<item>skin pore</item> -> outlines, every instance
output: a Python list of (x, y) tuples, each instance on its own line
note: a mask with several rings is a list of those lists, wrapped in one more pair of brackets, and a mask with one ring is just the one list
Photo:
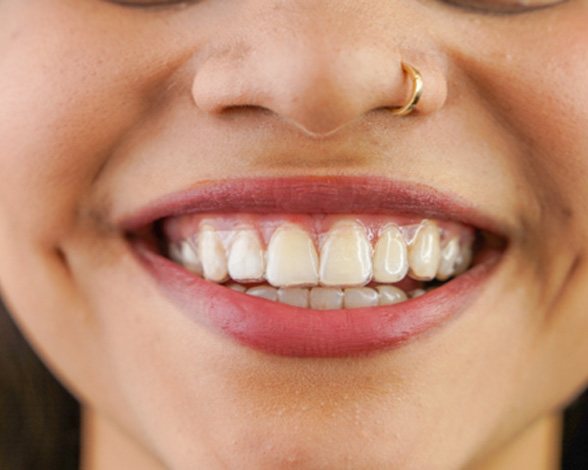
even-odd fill
[[(0, 173), (0, 289), (9, 309), (39, 354), (82, 403), (85, 411), (85, 468), (112, 468), (108, 459), (128, 459), (127, 468), (389, 468), (410, 469), (515, 468), (520, 459), (538, 458), (536, 448), (546, 449), (530, 468), (555, 468), (560, 409), (587, 385), (588, 273), (588, 137), (587, 1), (572, 0), (514, 14), (490, 14), (431, 0), (299, 0), (199, 1), (186, 6), (135, 8), (100, 0), (0, 0)], [(330, 175), (381, 176), (439, 189), (468, 201), (496, 221), (510, 244), (496, 271), (467, 311), (444, 327), (399, 348), (366, 357), (331, 359), (298, 359), (262, 354), (189, 322), (160, 293), (130, 251), (117, 220), (159, 197), (209, 181), (238, 177)], [(401, 104), (408, 93), (400, 61), (411, 63), (422, 72), (426, 89), (417, 113), (403, 119), (383, 108)]]

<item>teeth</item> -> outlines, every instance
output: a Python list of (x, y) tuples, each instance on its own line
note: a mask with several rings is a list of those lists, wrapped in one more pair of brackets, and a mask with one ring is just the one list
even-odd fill
[(429, 221), (423, 221), (420, 226), (412, 242), (408, 248), (408, 255), (410, 270), (410, 277), (414, 279), (428, 281), (435, 278), (440, 262), (440, 233), (436, 223)]
[(278, 291), (278, 300), (279, 302), (293, 306), (307, 308), (309, 305), (309, 289), (303, 288), (280, 288)]
[(244, 286), (240, 284), (236, 283), (232, 283), (226, 286), (228, 287), (228, 288), (242, 293), (246, 292), (247, 288)]
[(262, 298), (273, 301), (278, 301), (278, 289), (268, 286), (258, 286), (249, 289), (245, 292), (249, 295)]
[(310, 308), (321, 310), (338, 309), (342, 309), (344, 294), (342, 289), (322, 287), (315, 287), (310, 290)]
[(371, 247), (363, 227), (354, 221), (345, 221), (334, 226), (327, 235), (321, 249), (320, 264), (320, 283), (325, 286), (341, 286), (348, 287), (365, 285), (370, 281), (372, 274)]
[(473, 249), (471, 245), (467, 244), (467, 245), (461, 247), (459, 254), (456, 261), (455, 274), (460, 274), (466, 271), (469, 267), (471, 263), (473, 255)]
[(267, 253), (267, 261), (266, 278), (270, 284), (279, 287), (312, 286), (318, 284), (318, 257), (314, 243), (306, 231), (295, 225), (289, 224), (276, 229), (269, 243)]
[(215, 282), (223, 282), (228, 278), (227, 263), (225, 251), (222, 243), (215, 229), (209, 226), (203, 226), (199, 234), (198, 241), (198, 251), (202, 266), (203, 275), (205, 279)]
[(196, 250), (188, 240), (184, 240), (179, 243), (172, 244), (170, 248), (170, 257), (175, 261), (183, 265), (188, 270), (198, 275), (202, 275), (202, 266)]
[(417, 298), (427, 293), (426, 292), (424, 289), (415, 289), (410, 292), (409, 293), (409, 297), (412, 298)]
[[(212, 282), (225, 283), (228, 288), (281, 303), (304, 308), (325, 309), (355, 308), (395, 304), (424, 294), (435, 284), (424, 284), (431, 280), (445, 281), (468, 270), (473, 256), (473, 232), (454, 231), (451, 226), (443, 228), (443, 242), (441, 229), (434, 221), (424, 220), (419, 224), (409, 224), (401, 227), (389, 222), (378, 227), (348, 216), (332, 225), (327, 233), (319, 233), (320, 257), (317, 252), (313, 231), (291, 222), (262, 226), (259, 230), (249, 219), (242, 221), (247, 224), (233, 232), (222, 233), (214, 228), (219, 224), (204, 218), (198, 234), (170, 244), (168, 249), (169, 257), (190, 271)], [(423, 283), (410, 283), (414, 289), (408, 293), (394, 285), (408, 276)], [(261, 234), (271, 236), (265, 250)]]
[(452, 238), (443, 248), (441, 251), (440, 262), (437, 272), (437, 279), (443, 281), (448, 279), (455, 274), (457, 262), (460, 255), (460, 246), (458, 238)]
[(364, 287), (358, 288), (347, 288), (344, 292), (344, 308), (354, 308), (375, 306), (378, 305), (379, 298), (378, 293), (375, 289)]
[(382, 232), (375, 246), (373, 260), (374, 280), (381, 283), (394, 283), (403, 279), (409, 270), (407, 248), (401, 232), (396, 226), (388, 226)]
[(236, 281), (258, 281), (263, 279), (265, 268), (264, 255), (264, 251), (256, 231), (251, 229), (239, 230), (231, 246), (228, 261), (228, 272), (231, 278)]
[(401, 289), (394, 286), (379, 286), (376, 288), (379, 294), (379, 305), (389, 305), (399, 303), (405, 301), (408, 297), (405, 292)]

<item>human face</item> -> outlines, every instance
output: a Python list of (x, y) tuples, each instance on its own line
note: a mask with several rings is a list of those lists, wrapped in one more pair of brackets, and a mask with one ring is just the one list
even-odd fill
[[(185, 469), (201, 465), (241, 468), (312, 467), (343, 468), (458, 468), (484, 459), (532, 421), (568, 402), (588, 381), (588, 311), (588, 211), (588, 137), (587, 1), (573, 0), (509, 14), (488, 14), (435, 1), (253, 0), (246, 2), (207, 1), (139, 8), (97, 0), (0, 0), (0, 260), (2, 295), (41, 356), (86, 406), (120, 425), (150, 455), (167, 467)], [(428, 219), (467, 238), (472, 226), (500, 241), (492, 251), (487, 240), (469, 272), (413, 301), (381, 309), (359, 310), (361, 338), (344, 329), (345, 311), (323, 313), (343, 329), (342, 337), (328, 335), (317, 312), (272, 304), (197, 279), (185, 269), (136, 248), (136, 239), (146, 240), (145, 215), (171, 216), (170, 211), (196, 208), (209, 207), (210, 224), (240, 225), (250, 211), (252, 228), (264, 232), (281, 220), (329, 221), (360, 220), (349, 239), (373, 219), (378, 232), (389, 221)], [(402, 60), (420, 69), (426, 89), (415, 114), (397, 117), (388, 108), (404, 102), (410, 82), (401, 71)], [(276, 321), (290, 336), (269, 329), (271, 342), (244, 327), (241, 337), (234, 326), (239, 311), (244, 324)], [(166, 238), (176, 227), (196, 226), (197, 215), (165, 223)], [(398, 318), (415, 327), (404, 339)], [(300, 337), (291, 339), (297, 313), (301, 319)], [(375, 315), (378, 332), (369, 331), (369, 315)], [(382, 326), (393, 332), (378, 343)], [(227, 316), (224, 330), (213, 315)], [(506, 5), (489, 0), (473, 6)], [(435, 329), (424, 321), (435, 316)]]

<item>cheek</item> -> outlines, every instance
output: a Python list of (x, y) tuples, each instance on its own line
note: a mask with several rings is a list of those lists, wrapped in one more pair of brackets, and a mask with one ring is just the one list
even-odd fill
[[(43, 232), (47, 242), (56, 241), (67, 230), (83, 197), (94, 189), (96, 177), (114, 147), (145, 111), (155, 89), (172, 65), (161, 58), (168, 52), (145, 48), (145, 32), (125, 21), (115, 21), (97, 8), (85, 15), (82, 7), (67, 6), (68, 2), (48, 0), (20, 7), (12, 7), (11, 16), (0, 37), (0, 173), (11, 177), (0, 187), (1, 217), (14, 223), (29, 235)], [(126, 40), (126, 47), (120, 48), (120, 40)]]
[(520, 173), (531, 185), (542, 210), (552, 211), (551, 215), (563, 221), (580, 201), (585, 201), (588, 194), (584, 181), (588, 173), (588, 140), (585, 135), (588, 124), (588, 61), (585, 56), (588, 43), (588, 6), (573, 3), (567, 10), (553, 10), (553, 16), (530, 16), (519, 24), (510, 23), (496, 35), (482, 38), (477, 50), (470, 50), (464, 60), (466, 69), (480, 89), (499, 126), (519, 141), (522, 151), (519, 159)]

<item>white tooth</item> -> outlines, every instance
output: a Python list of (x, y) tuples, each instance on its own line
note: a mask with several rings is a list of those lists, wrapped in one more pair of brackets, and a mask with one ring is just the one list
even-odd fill
[(278, 296), (277, 289), (269, 286), (258, 286), (249, 289), (245, 292), (249, 295), (262, 298), (273, 301), (278, 301)]
[(355, 308), (375, 306), (378, 305), (378, 292), (374, 289), (366, 287), (361, 287), (357, 288), (349, 288), (345, 289), (344, 294), (344, 308)]
[(318, 284), (318, 256), (313, 241), (307, 232), (295, 224), (287, 224), (280, 227), (274, 232), (268, 245), (267, 257), (266, 280), (272, 285), (280, 287), (311, 286)]
[(231, 245), (228, 260), (228, 272), (231, 278), (237, 281), (258, 281), (263, 279), (265, 269), (264, 252), (258, 235), (256, 231), (251, 229), (246, 229), (238, 231)]
[(368, 283), (372, 276), (371, 246), (363, 227), (354, 221), (346, 221), (336, 224), (329, 232), (321, 248), (320, 261), (320, 283), (325, 286), (340, 286), (345, 287), (362, 286)]
[(224, 247), (215, 229), (209, 226), (203, 226), (200, 231), (198, 239), (198, 252), (202, 265), (203, 274), (205, 279), (215, 282), (222, 282), (228, 278), (226, 254)]
[(228, 288), (242, 293), (246, 292), (247, 288), (244, 286), (240, 284), (236, 283), (232, 283), (226, 286), (228, 287)]
[(169, 246), (168, 250), (169, 258), (179, 264), (182, 264), (183, 262), (180, 245), (181, 247), (181, 242), (174, 242), (169, 245)]
[(424, 289), (415, 289), (409, 292), (409, 297), (412, 298), (417, 298), (427, 293), (426, 292)]
[(431, 221), (423, 221), (420, 226), (414, 239), (408, 248), (408, 255), (410, 270), (410, 277), (417, 280), (431, 280), (435, 278), (440, 260), (440, 232), (436, 224)]
[(379, 294), (379, 305), (389, 305), (399, 303), (405, 301), (408, 297), (405, 292), (401, 289), (394, 286), (377, 286), (376, 288)]
[(185, 240), (180, 243), (179, 248), (183, 266), (190, 271), (198, 275), (202, 275), (202, 265), (197, 253), (197, 250), (190, 241)]
[(456, 261), (455, 274), (460, 274), (466, 271), (470, 266), (472, 260), (473, 254), (473, 249), (471, 243), (466, 244), (460, 247), (459, 254)]
[(460, 253), (459, 238), (451, 238), (442, 249), (439, 267), (437, 271), (437, 279), (443, 281), (447, 280), (455, 274), (458, 257)]
[(398, 227), (392, 225), (385, 227), (378, 240), (375, 246), (373, 260), (374, 281), (382, 283), (393, 283), (402, 280), (406, 275), (408, 271), (408, 257), (406, 244), (402, 235)]
[(280, 288), (278, 291), (278, 301), (282, 303), (294, 306), (306, 308), (309, 306), (309, 289), (303, 288)]
[(342, 289), (318, 287), (310, 289), (310, 304), (311, 308), (320, 310), (337, 309), (341, 309), (343, 305), (343, 299), (344, 295)]

